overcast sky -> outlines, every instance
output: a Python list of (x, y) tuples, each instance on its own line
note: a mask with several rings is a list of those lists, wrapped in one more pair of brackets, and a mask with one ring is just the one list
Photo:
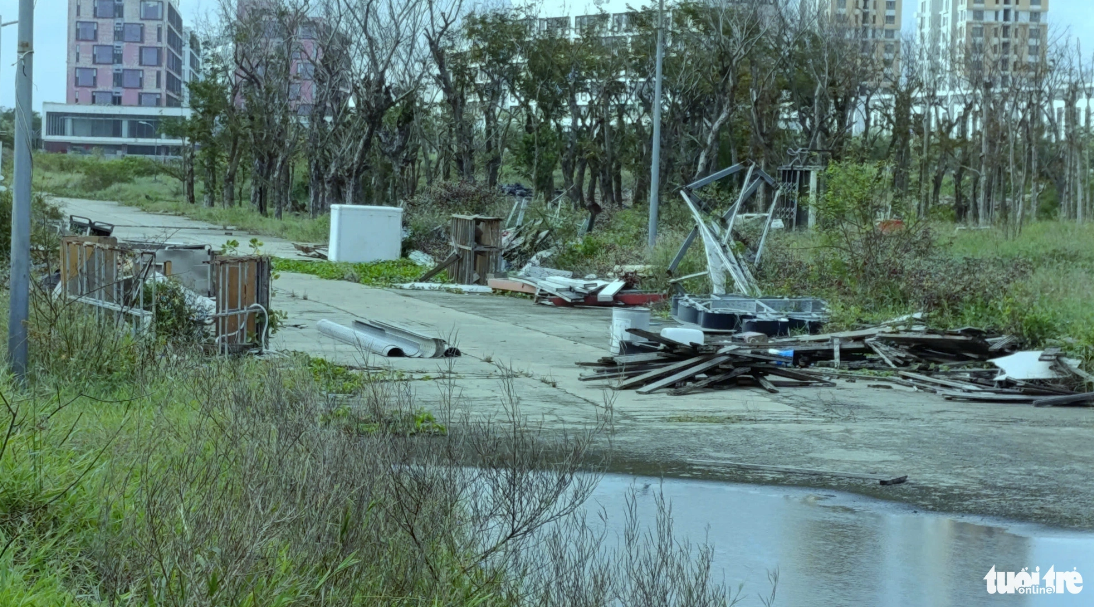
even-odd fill
[[(39, 111), (43, 101), (64, 102), (66, 70), (65, 52), (67, 31), (66, 20), (68, 0), (37, 0), (35, 17), (34, 108)], [(1094, 7), (1091, 0), (1050, 0), (1049, 22), (1058, 28), (1070, 28), (1071, 33), (1081, 40), (1084, 54), (1090, 56), (1094, 49)], [(0, 29), (0, 107), (14, 106), (14, 64), (17, 35), (17, 25)], [(182, 0), (181, 9), (184, 20), (189, 23), (216, 5), (216, 0)], [(0, 17), (6, 22), (18, 17), (18, 0), (0, 0)], [(905, 0), (903, 23), (907, 32), (914, 32), (914, 16), (917, 0)]]

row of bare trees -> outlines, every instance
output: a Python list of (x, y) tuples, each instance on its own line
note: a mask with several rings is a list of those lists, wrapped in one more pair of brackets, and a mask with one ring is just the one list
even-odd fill
[[(333, 204), (395, 204), (440, 181), (458, 179), (495, 187), (503, 180), (527, 180), (542, 197), (560, 190), (575, 204), (592, 210), (648, 198), (653, 70), (657, 21), (654, 11), (594, 15), (559, 21), (513, 9), (473, 12), (463, 0), (226, 0), (209, 30), (206, 78), (191, 89), (195, 114), (189, 126), (207, 204), (238, 205), (248, 183), (250, 204), (261, 213), (306, 212), (318, 217)], [(790, 150), (809, 149), (813, 158), (885, 163), (895, 192), (915, 201), (920, 215), (941, 208), (968, 222), (1017, 226), (1032, 218), (1055, 216), (1082, 221), (1090, 216), (1090, 64), (1065, 39), (1044, 40), (1044, 54), (1020, 61), (976, 49), (921, 49), (911, 40), (888, 39), (829, 21), (823, 9), (801, 2), (741, 3), (730, 0), (681, 0), (670, 5), (664, 69), (661, 182), (667, 191), (728, 164), (749, 158), (770, 173), (788, 161)]]

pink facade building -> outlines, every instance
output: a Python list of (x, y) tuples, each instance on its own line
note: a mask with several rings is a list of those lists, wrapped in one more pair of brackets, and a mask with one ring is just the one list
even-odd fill
[(157, 107), (181, 107), (190, 45), (179, 12), (171, 0), (70, 0), (68, 22), (69, 37), (67, 103)]
[(183, 142), (166, 138), (161, 132), (161, 119), (185, 116), (188, 98), (187, 83), (197, 78), (200, 72), (201, 57), (197, 38), (185, 28), (176, 4), (171, 0), (69, 0), (67, 21), (66, 100), (64, 104), (44, 103), (46, 127), (43, 137), (46, 150), (60, 152), (97, 150), (116, 155), (134, 154), (167, 156)]

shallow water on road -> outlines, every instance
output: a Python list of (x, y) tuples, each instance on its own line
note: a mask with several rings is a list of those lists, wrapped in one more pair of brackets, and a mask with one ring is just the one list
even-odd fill
[[(651, 523), (656, 513), (655, 493), (660, 490), (671, 504), (676, 536), (698, 542), (706, 539), (714, 548), (714, 566), (730, 588), (744, 582), (744, 605), (761, 605), (757, 595), (770, 593), (768, 571), (778, 568), (779, 576), (775, 605), (795, 607), (849, 605), (878, 606), (1061, 605), (1094, 605), (1094, 534), (995, 520), (919, 512), (910, 507), (838, 492), (675, 479), (606, 475), (587, 504), (593, 509), (603, 508), (614, 531), (622, 530), (626, 495), (633, 489), (642, 521)], [(1076, 594), (1051, 595), (989, 595), (984, 577), (994, 565), (997, 572), (1033, 570), (1078, 571), (1089, 587)]]

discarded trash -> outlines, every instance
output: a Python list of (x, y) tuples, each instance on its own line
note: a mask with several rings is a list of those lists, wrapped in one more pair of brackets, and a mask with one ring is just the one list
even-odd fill
[(392, 285), (394, 288), (412, 290), (442, 291), (454, 293), (470, 293), (485, 294), (492, 293), (492, 289), (488, 286), (472, 284), (450, 284), (440, 283), (412, 282)]
[[(1044, 351), (1021, 351), (1005, 357), (992, 359), (988, 361), (1002, 369), (1003, 374), (995, 379), (1002, 380), (1009, 378), (1016, 380), (1034, 380), (1055, 379), (1066, 376), (1066, 372), (1057, 371), (1053, 368), (1056, 361), (1052, 358), (1042, 359)], [(1067, 361), (1076, 365), (1078, 361)]]
[(595, 278), (572, 278), (572, 272), (538, 266), (528, 265), (519, 275), (500, 278), (494, 278), (487, 282), (495, 290), (533, 294), (536, 302), (557, 306), (585, 305), (590, 306), (617, 306), (621, 305), (642, 306), (664, 300), (663, 294), (638, 291), (626, 288), (634, 285), (623, 279), (606, 281)]
[(351, 328), (323, 319), (318, 322), (318, 330), (323, 334), (354, 346), (389, 357), (434, 358), (461, 356), (457, 348), (448, 346), (445, 340), (424, 335), (399, 326), (373, 320), (366, 321), (355, 320)]
[(408, 258), (415, 263), (421, 266), (429, 268), (433, 267), (436, 263), (434, 258), (430, 255), (422, 251), (415, 250), (408, 253)]
[(627, 353), (627, 344), (639, 340), (627, 330), (634, 328), (648, 330), (650, 323), (650, 310), (646, 308), (615, 308), (612, 313), (610, 352), (614, 354)]
[(293, 247), (304, 256), (322, 260), (328, 260), (328, 249), (327, 245), (317, 244), (310, 244), (292, 243)]
[[(1080, 368), (1079, 361), (1062, 357), (1059, 349), (1013, 354), (1018, 341), (1009, 335), (990, 336), (972, 327), (951, 332), (897, 331), (891, 325), (868, 329), (758, 341), (756, 335), (705, 333), (705, 344), (689, 343), (686, 337), (666, 330), (659, 334), (635, 328), (627, 332), (642, 339), (632, 345), (639, 354), (609, 356), (592, 363), (577, 363), (593, 371), (581, 377), (582, 381), (611, 380), (615, 389), (637, 389), (642, 395), (664, 390), (673, 395), (746, 385), (777, 393), (782, 388), (817, 386), (834, 387), (833, 378), (872, 380), (935, 393), (949, 399), (995, 402), (1035, 403), (1039, 406), (1094, 405), (1089, 387), (1094, 378)], [(860, 373), (855, 371), (889, 371), (893, 376)], [(1007, 365), (1005, 375), (993, 363)]]

